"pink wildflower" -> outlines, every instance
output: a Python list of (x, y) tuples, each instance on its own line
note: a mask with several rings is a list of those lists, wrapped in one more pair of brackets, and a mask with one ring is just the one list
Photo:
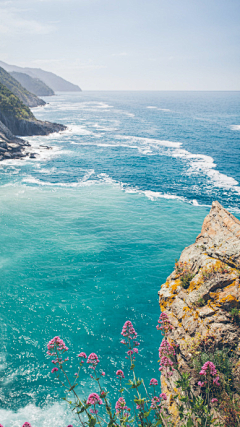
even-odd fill
[(92, 393), (88, 396), (87, 403), (87, 404), (94, 405), (98, 404), (101, 405), (102, 405), (102, 401), (98, 394), (96, 393)]
[(217, 375), (217, 371), (215, 366), (212, 362), (208, 361), (206, 362), (205, 362), (201, 369), (202, 370), (198, 373), (201, 375), (207, 376), (207, 374), (209, 374), (213, 377), (216, 377), (214, 378), (213, 379), (213, 384), (220, 386), (219, 380), (219, 376)]
[(132, 350), (128, 350), (127, 354), (130, 355), (134, 354), (133, 353), (133, 351)]
[(133, 352), (138, 353), (138, 349), (137, 348), (133, 348)]
[(201, 388), (202, 387), (205, 385), (205, 382), (203, 382), (199, 381), (198, 384)]
[(51, 371), (51, 373), (57, 372), (58, 370), (57, 366), (56, 368), (55, 366)]
[(86, 360), (87, 356), (86, 353), (82, 352), (77, 356), (80, 358), (85, 358)]
[(72, 425), (68, 425), (67, 427), (74, 427)]
[(125, 378), (124, 374), (122, 370), (117, 370), (116, 375), (122, 377), (120, 378)]
[(128, 408), (127, 408), (125, 399), (122, 397), (120, 397), (116, 403), (115, 407), (116, 411), (117, 415), (118, 414), (122, 411), (124, 410), (128, 410)]
[(98, 410), (96, 409), (92, 409), (92, 408), (88, 411), (93, 414), (98, 414)]
[(165, 393), (161, 393), (160, 396), (161, 399), (166, 400), (167, 400), (167, 395)]
[(156, 328), (159, 330), (163, 331), (163, 334), (166, 335), (173, 329), (173, 326), (172, 326), (167, 314), (163, 312), (160, 316), (158, 322), (161, 326), (157, 325)]
[(48, 349), (47, 354), (50, 355), (57, 355), (56, 351), (60, 352), (64, 352), (68, 350), (68, 346), (67, 348), (64, 342), (61, 338), (57, 336), (50, 340), (47, 346)]
[(173, 346), (165, 339), (162, 340), (159, 350), (159, 357), (166, 356), (173, 356), (175, 355), (175, 351)]
[(152, 378), (150, 381), (150, 385), (158, 386), (156, 385), (158, 385), (158, 381), (156, 379)]
[(93, 369), (95, 370), (96, 367), (99, 362), (98, 356), (94, 353), (91, 353), (88, 357), (87, 363), (91, 365), (93, 365), (89, 367)]
[(161, 405), (161, 400), (156, 396), (154, 396), (151, 400), (151, 409), (158, 409)]
[(219, 380), (219, 376), (216, 376), (213, 380), (213, 384), (218, 385), (216, 386), (220, 386)]
[(104, 376), (106, 375), (104, 371), (102, 371), (101, 375)]
[(131, 322), (132, 321), (126, 321), (122, 329), (121, 335), (130, 339), (136, 339), (137, 335), (137, 334)]
[(31, 427), (30, 423), (26, 422), (25, 422), (22, 427)]
[(141, 410), (145, 409), (144, 408), (144, 403), (140, 404), (136, 404), (136, 409)]
[(218, 399), (217, 398), (213, 398), (212, 400), (211, 398), (211, 403), (219, 402), (218, 401)]

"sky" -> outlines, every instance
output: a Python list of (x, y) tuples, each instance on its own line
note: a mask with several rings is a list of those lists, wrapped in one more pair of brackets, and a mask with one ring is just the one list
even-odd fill
[(6, 0), (0, 0), (0, 60), (10, 64), (40, 68), (53, 72), (78, 85), (84, 90), (240, 90), (240, 27), (239, 23), (240, 11), (240, 0)]

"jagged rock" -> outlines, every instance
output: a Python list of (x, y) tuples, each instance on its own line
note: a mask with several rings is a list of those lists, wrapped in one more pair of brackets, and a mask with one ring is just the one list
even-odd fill
[[(168, 338), (179, 345), (178, 364), (187, 372), (191, 372), (190, 351), (191, 346), (199, 337), (214, 336), (215, 344), (221, 348), (223, 344), (229, 348), (239, 343), (240, 335), (240, 322), (234, 322), (230, 312), (234, 308), (240, 309), (240, 288), (239, 284), (240, 268), (240, 221), (225, 209), (217, 202), (213, 202), (211, 210), (205, 219), (201, 231), (194, 244), (184, 249), (173, 272), (162, 286), (159, 292), (159, 299), (161, 310), (167, 313), (174, 328)], [(167, 380), (163, 375), (161, 379), (162, 391), (168, 395), (168, 408), (173, 417), (174, 425), (178, 425), (178, 414), (173, 399), (172, 391), (178, 378), (176, 370), (173, 376)]]

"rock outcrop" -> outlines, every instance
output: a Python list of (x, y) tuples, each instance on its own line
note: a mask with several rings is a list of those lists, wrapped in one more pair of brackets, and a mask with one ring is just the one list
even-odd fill
[[(26, 141), (20, 138), (15, 137), (5, 125), (0, 121), (0, 161), (3, 160), (15, 159), (24, 157), (29, 155), (29, 150), (30, 144)], [(30, 154), (31, 158), (32, 154)]]
[(29, 108), (15, 95), (5, 86), (0, 81), (0, 160), (2, 160), (19, 157), (23, 157), (29, 154), (25, 147), (29, 146), (29, 144), (16, 136), (48, 135), (50, 133), (62, 131), (66, 129), (66, 126), (60, 124), (37, 120)]
[[(195, 243), (184, 249), (177, 263), (173, 272), (162, 286), (159, 292), (159, 297), (161, 310), (167, 313), (174, 328), (169, 337), (174, 342), (179, 345), (177, 355), (178, 362), (183, 372), (188, 372), (194, 378), (194, 354), (198, 354), (202, 343), (210, 342), (209, 352), (223, 350), (229, 352), (234, 350), (240, 360), (240, 323), (239, 319), (240, 299), (240, 288), (239, 284), (240, 268), (240, 221), (225, 209), (217, 202), (213, 202), (211, 210), (204, 221), (201, 232)], [(173, 376), (168, 378), (162, 376), (161, 380), (162, 386), (162, 391), (168, 395), (168, 408), (175, 421), (175, 425), (178, 425), (178, 414), (176, 405), (173, 398), (173, 393), (178, 375), (175, 371)], [(240, 390), (240, 365), (236, 363), (233, 379), (233, 390)], [(194, 380), (192, 386), (194, 392), (195, 384)]]

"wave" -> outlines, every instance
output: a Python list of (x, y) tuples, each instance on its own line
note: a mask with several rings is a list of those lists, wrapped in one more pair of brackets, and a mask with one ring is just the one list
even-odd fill
[(200, 174), (204, 174), (208, 176), (216, 187), (219, 187), (227, 189), (234, 189), (238, 194), (240, 191), (240, 187), (238, 187), (238, 182), (233, 178), (221, 173), (214, 169), (216, 165), (213, 158), (209, 156), (200, 154), (195, 154), (191, 153), (183, 149), (179, 149), (174, 151), (171, 155), (174, 157), (179, 157), (190, 161), (190, 166), (187, 172), (190, 175)]
[(240, 131), (240, 125), (231, 125), (230, 127), (231, 129), (236, 131)]
[(6, 427), (18, 427), (22, 425), (27, 421), (34, 427), (49, 427), (51, 424), (51, 427), (65, 427), (71, 423), (75, 424), (74, 423), (75, 419), (68, 409), (64, 404), (54, 403), (55, 404), (45, 406), (47, 407), (40, 408), (32, 404), (30, 404), (25, 407), (21, 408), (16, 412), (10, 410), (0, 409), (0, 422)]
[(148, 138), (144, 137), (131, 136), (119, 135), (115, 135), (115, 139), (116, 138), (123, 140), (129, 140), (133, 142), (138, 142), (145, 145), (148, 144), (153, 144), (153, 146), (172, 147), (179, 147), (183, 144), (180, 142), (176, 142), (164, 140)]
[(148, 106), (145, 108), (150, 109), (156, 109), (158, 111), (170, 112), (172, 110), (165, 108), (161, 108), (154, 106)]

